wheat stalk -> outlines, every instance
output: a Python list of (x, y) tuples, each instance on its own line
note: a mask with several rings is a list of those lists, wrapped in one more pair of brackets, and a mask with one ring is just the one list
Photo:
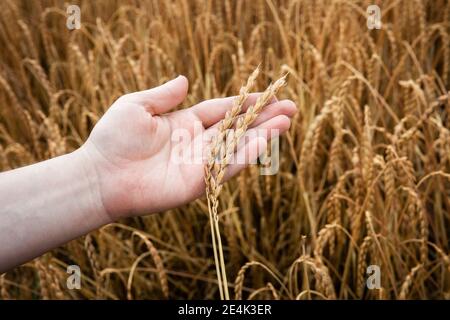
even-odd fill
[(35, 265), (39, 277), (40, 291), (42, 299), (47, 300), (51, 299), (49, 287), (49, 281), (48, 270), (40, 260), (41, 259), (36, 259), (35, 261)]
[(406, 277), (401, 287), (399, 297), (400, 300), (406, 300), (410, 292), (411, 287), (413, 283), (414, 278), (418, 272), (422, 269), (423, 265), (422, 264), (418, 264), (418, 265), (411, 269), (407, 276)]
[[(216, 138), (213, 141), (213, 145), (205, 169), (205, 178), (206, 190), (210, 220), (215, 263), (218, 274), (219, 291), (222, 299), (229, 300), (228, 284), (219, 225), (218, 210), (219, 203), (218, 198), (221, 190), (226, 168), (233, 153), (239, 141), (262, 110), (276, 94), (285, 83), (286, 75), (279, 79), (268, 87), (258, 98), (254, 105), (250, 106), (243, 117), (237, 119), (243, 104), (248, 96), (250, 88), (254, 83), (259, 72), (259, 66), (250, 76), (245, 86), (241, 88), (240, 93), (236, 99), (231, 110), (225, 114), (225, 118), (219, 125), (219, 131)], [(236, 129), (234, 132), (230, 143), (222, 143), (226, 135), (226, 130), (230, 128), (237, 118)], [(221, 155), (218, 165), (216, 159), (217, 155)]]
[(357, 277), (357, 296), (361, 299), (364, 291), (365, 282), (364, 279), (365, 279), (367, 263), (366, 264), (366, 259), (371, 248), (372, 244), (372, 237), (370, 236), (366, 236), (363, 241), (360, 247), (358, 258), (358, 262), (357, 269), (358, 270)]
[(11, 296), (9, 294), (6, 283), (6, 273), (0, 275), (0, 296), (2, 299), (3, 300), (7, 300), (11, 299)]
[(217, 135), (213, 139), (211, 146), (208, 162), (205, 167), (205, 177), (206, 191), (208, 202), (210, 226), (211, 230), (213, 248), (220, 295), (221, 299), (229, 299), (226, 274), (224, 270), (223, 254), (221, 248), (220, 231), (218, 227), (217, 206), (218, 208), (218, 197), (221, 189), (221, 185), (217, 183), (217, 179), (214, 175), (218, 167), (216, 160), (224, 144), (224, 140), (226, 135), (226, 131), (232, 127), (235, 120), (240, 113), (245, 102), (248, 97), (253, 86), (260, 71), (259, 65), (248, 79), (246, 85), (241, 88), (239, 95), (234, 99), (232, 109), (227, 111), (223, 120), (220, 122)]
[(88, 260), (93, 271), (96, 282), (96, 294), (97, 298), (100, 298), (101, 275), (100, 270), (101, 272), (101, 270), (99, 258), (93, 243), (93, 239), (91, 234), (87, 234), (85, 237), (84, 246), (88, 259)]
[(145, 235), (140, 232), (134, 232), (134, 234), (140, 237), (144, 242), (149, 252), (152, 257), (156, 267), (157, 272), (160, 282), (162, 291), (165, 297), (165, 298), (169, 298), (169, 289), (167, 275), (162, 259), (158, 251), (151, 241)]

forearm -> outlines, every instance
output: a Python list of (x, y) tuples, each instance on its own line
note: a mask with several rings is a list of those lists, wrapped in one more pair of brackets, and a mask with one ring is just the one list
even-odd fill
[(103, 225), (110, 222), (108, 216), (103, 208), (101, 197), (96, 181), (96, 173), (90, 167), (85, 160), (82, 149), (75, 152), (46, 161), (0, 174), (0, 271), (4, 271), (16, 265), (20, 264)]

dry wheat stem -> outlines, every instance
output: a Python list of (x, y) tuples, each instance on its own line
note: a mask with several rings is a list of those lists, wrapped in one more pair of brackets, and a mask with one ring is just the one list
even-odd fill
[[(227, 300), (229, 299), (226, 271), (219, 225), (218, 210), (218, 197), (222, 187), (222, 183), (225, 173), (225, 169), (240, 139), (257, 116), (276, 94), (285, 84), (286, 75), (281, 78), (267, 88), (258, 98), (254, 105), (250, 106), (246, 112), (243, 118), (237, 119), (236, 129), (234, 133), (231, 142), (224, 145), (222, 140), (226, 135), (225, 131), (232, 126), (235, 119), (238, 115), (248, 95), (250, 88), (254, 83), (259, 72), (259, 66), (250, 76), (246, 84), (241, 90), (232, 108), (232, 110), (220, 124), (218, 136), (215, 140), (205, 169), (205, 178), (209, 209), (211, 218), (209, 222), (213, 224), (212, 232), (216, 239), (215, 243), (213, 239), (213, 246), (215, 253), (215, 261), (218, 257), (220, 268), (220, 282), (223, 286), (223, 298)], [(219, 154), (224, 147), (225, 150), (217, 166), (214, 155)]]
[(214, 172), (217, 172), (218, 165), (216, 160), (224, 144), (224, 140), (226, 136), (226, 132), (231, 128), (242, 109), (243, 105), (248, 97), (253, 86), (260, 71), (259, 65), (249, 77), (245, 86), (241, 87), (239, 94), (233, 101), (232, 109), (226, 112), (224, 119), (220, 122), (217, 135), (213, 139), (207, 164), (205, 167), (205, 177), (206, 191), (208, 202), (214, 257), (218, 277), (219, 289), (221, 299), (229, 300), (229, 295), (228, 291), (226, 273), (224, 269), (224, 265), (221, 240), (217, 214), (218, 201), (218, 197), (221, 187), (217, 185), (216, 179), (214, 177)]

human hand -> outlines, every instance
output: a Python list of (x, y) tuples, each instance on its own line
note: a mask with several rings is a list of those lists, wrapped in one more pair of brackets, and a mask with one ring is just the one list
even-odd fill
[[(205, 189), (203, 177), (204, 172), (202, 163), (172, 161), (177, 149), (171, 138), (176, 129), (186, 129), (192, 136), (190, 148), (204, 147), (205, 141), (198, 136), (210, 135), (232, 105), (234, 97), (223, 98), (208, 100), (186, 109), (170, 112), (186, 98), (189, 83), (185, 77), (181, 76), (175, 79), (155, 88), (122, 96), (114, 103), (96, 125), (86, 143), (80, 148), (79, 152), (90, 172), (95, 172), (94, 176), (90, 178), (98, 189), (105, 212), (112, 221), (122, 217), (157, 212), (182, 205), (201, 196)], [(291, 100), (278, 101), (274, 99), (257, 118), (252, 126), (253, 130), (263, 128), (267, 132), (276, 128), (280, 134), (287, 131), (290, 125), (290, 119), (296, 111), (295, 104)], [(266, 149), (266, 137), (255, 137), (237, 151), (246, 153), (248, 162), (257, 158)], [(245, 164), (233, 163), (227, 169), (225, 181), (244, 168)], [(247, 99), (244, 109), (256, 101), (258, 94), (253, 94)], [(200, 130), (195, 130), (195, 123), (200, 123)]]

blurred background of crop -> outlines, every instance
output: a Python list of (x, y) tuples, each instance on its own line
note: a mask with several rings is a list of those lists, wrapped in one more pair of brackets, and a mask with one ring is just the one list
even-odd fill
[[(183, 73), (191, 82), (186, 106), (214, 97), (235, 95), (251, 71), (262, 62), (263, 75), (258, 79), (258, 90), (283, 73), (290, 72), (288, 85), (279, 97), (293, 99), (300, 108), (288, 135), (281, 140), (280, 172), (273, 176), (260, 176), (258, 167), (251, 167), (227, 185), (221, 193), (221, 223), (229, 280), (236, 283), (238, 297), (266, 299), (319, 299), (336, 297), (342, 299), (450, 298), (450, 178), (449, 60), (450, 2), (442, 0), (319, 0), (266, 0), (78, 1), (74, 2), (13, 0), (0, 3), (0, 170), (8, 170), (69, 152), (81, 145), (98, 119), (117, 97), (125, 93), (149, 88)], [(218, 298), (205, 199), (200, 199), (186, 206), (157, 215), (127, 219), (101, 229), (4, 274), (0, 279), (1, 298), (129, 299), (187, 298)], [(67, 265), (79, 265), (83, 274), (81, 290), (66, 289)], [(369, 290), (365, 287), (367, 265), (380, 266), (382, 288)], [(373, 4), (381, 7), (382, 29), (367, 29), (366, 7)], [(66, 8), (73, 3), (81, 8), (81, 29), (68, 30)]]

